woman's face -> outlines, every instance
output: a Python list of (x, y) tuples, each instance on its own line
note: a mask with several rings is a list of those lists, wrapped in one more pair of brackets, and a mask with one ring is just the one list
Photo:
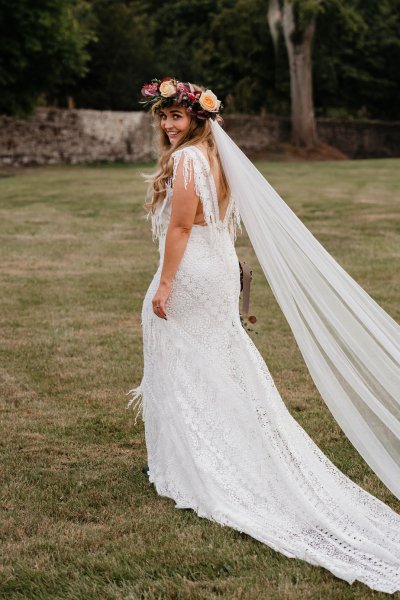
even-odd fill
[(185, 108), (175, 105), (161, 109), (159, 113), (161, 126), (165, 131), (168, 136), (171, 145), (173, 145), (188, 131), (191, 121), (191, 117)]

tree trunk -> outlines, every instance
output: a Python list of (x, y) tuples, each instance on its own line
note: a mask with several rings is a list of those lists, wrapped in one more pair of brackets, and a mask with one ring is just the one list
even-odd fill
[(315, 30), (315, 15), (301, 33), (297, 32), (293, 11), (293, 6), (290, 0), (284, 0), (282, 15), (282, 23), (286, 47), (288, 54), (290, 73), (291, 101), (292, 140), (295, 145), (309, 147), (315, 146), (318, 141), (313, 103), (312, 84), (312, 70), (311, 53), (313, 37)]

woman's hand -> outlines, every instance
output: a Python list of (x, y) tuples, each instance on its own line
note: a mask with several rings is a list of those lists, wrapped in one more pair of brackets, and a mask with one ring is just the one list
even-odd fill
[(159, 287), (152, 300), (153, 312), (160, 318), (167, 320), (166, 311), (166, 303), (171, 291), (171, 284), (164, 282), (160, 283)]

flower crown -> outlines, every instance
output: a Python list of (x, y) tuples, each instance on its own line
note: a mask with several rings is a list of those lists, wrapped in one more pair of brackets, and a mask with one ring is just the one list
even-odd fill
[(217, 118), (220, 110), (223, 106), (221, 102), (211, 90), (197, 91), (190, 82), (184, 83), (174, 78), (166, 77), (161, 80), (157, 79), (152, 79), (150, 83), (144, 84), (141, 89), (141, 93), (145, 99), (140, 101), (145, 107), (154, 106), (153, 110), (158, 111), (165, 107), (168, 107), (174, 104), (185, 107), (189, 113), (201, 120)]

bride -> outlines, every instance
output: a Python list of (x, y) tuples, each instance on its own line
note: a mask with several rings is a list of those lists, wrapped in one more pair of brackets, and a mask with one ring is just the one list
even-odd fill
[(160, 263), (144, 299), (142, 314), (144, 369), (142, 383), (130, 392), (129, 406), (143, 414), (150, 480), (159, 494), (173, 499), (177, 508), (191, 508), (201, 517), (242, 531), (286, 556), (324, 567), (349, 583), (358, 580), (375, 590), (393, 593), (400, 589), (400, 515), (349, 479), (322, 452), (287, 410), (263, 359), (242, 325), (239, 312), (240, 272), (234, 242), (242, 220), (272, 290), (291, 327), (311, 375), (329, 409), (355, 447), (390, 490), (400, 498), (399, 326), (361, 289), (316, 240), (219, 125), (221, 103), (211, 91), (171, 78), (147, 82), (141, 91), (161, 130), (161, 148), (158, 171), (152, 180), (149, 210), (154, 238), (159, 240)]

